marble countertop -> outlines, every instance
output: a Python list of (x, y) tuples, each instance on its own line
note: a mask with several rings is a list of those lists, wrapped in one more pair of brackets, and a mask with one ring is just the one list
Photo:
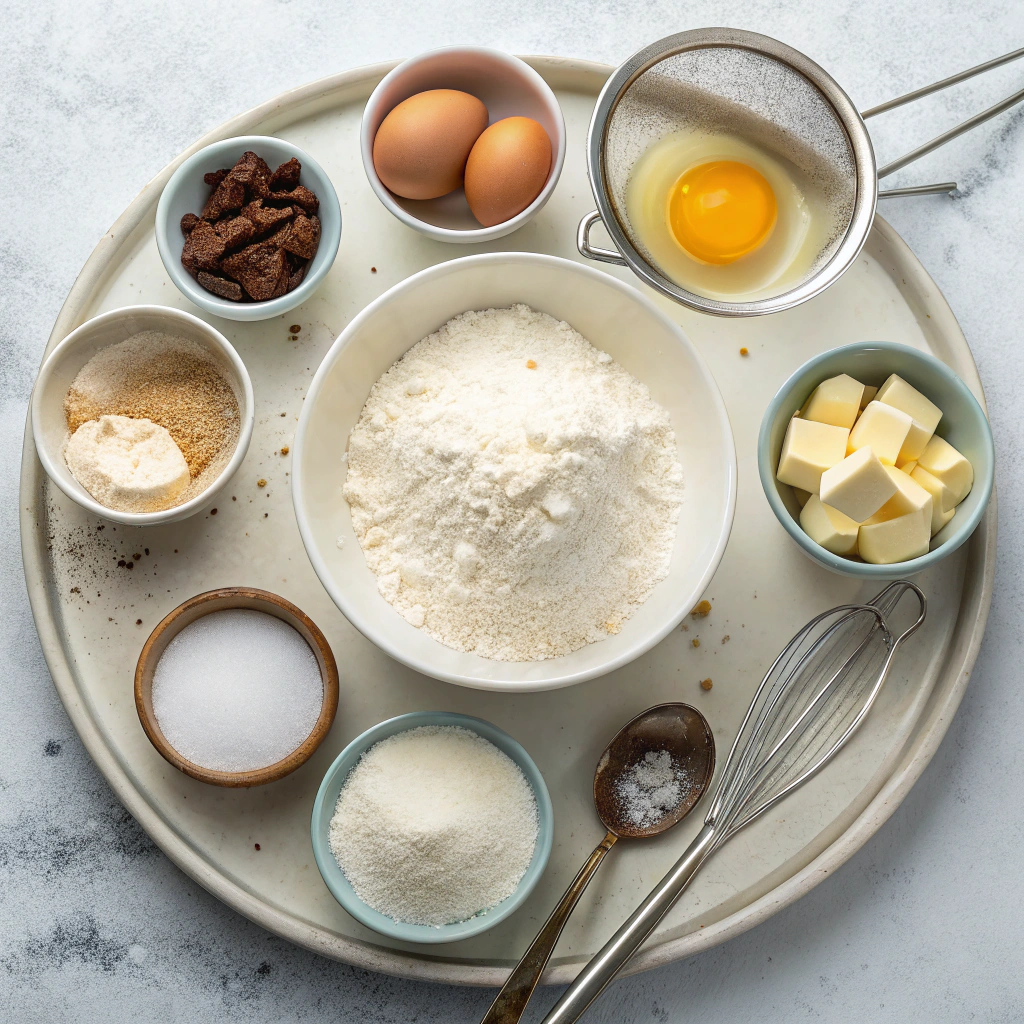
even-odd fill
[[(297, 84), (351, 67), (454, 42), (482, 43), (520, 53), (568, 54), (617, 64), (637, 48), (671, 31), (723, 23), (772, 34), (801, 49), (835, 75), (862, 109), (1024, 43), (1024, 6), (1011, 2), (839, 0), (697, 0), (693, 3), (525, 0), (509, 8), (474, 0), (441, 4), (404, 0), (379, 5), (289, 0), (162, 0), (144, 5), (124, 0), (9, 0), (0, 41), (0, 179), (6, 212), (0, 220), (0, 387), (2, 391), (0, 579), (5, 597), (0, 643), (0, 1018), (21, 1021), (465, 1021), (479, 1020), (492, 993), (407, 982), (350, 968), (289, 945), (237, 916), (174, 868), (118, 803), (84, 751), (53, 689), (36, 637), (25, 591), (17, 527), (18, 479), (27, 398), (53, 321), (78, 272), (100, 237), (144, 184), (191, 141), (229, 117)], [(698, 957), (617, 983), (586, 1018), (596, 1024), (650, 1024), (680, 1020), (1005, 1021), (1018, 1020), (1024, 992), (1018, 957), (1024, 938), (1024, 882), (1018, 869), (1024, 812), (1024, 761), (1016, 730), (1024, 715), (1020, 668), (1024, 652), (1024, 549), (1021, 363), (1024, 106), (890, 178), (893, 185), (956, 179), (958, 196), (890, 201), (883, 210), (941, 287), (971, 344), (984, 382), (996, 438), (1000, 518), (999, 563), (988, 630), (973, 678), (940, 750), (902, 806), (862, 851), (807, 896), (751, 932)], [(1009, 66), (871, 123), (882, 163), (1021, 87), (1024, 64)], [(539, 1021), (555, 994), (540, 991), (526, 1019)]]

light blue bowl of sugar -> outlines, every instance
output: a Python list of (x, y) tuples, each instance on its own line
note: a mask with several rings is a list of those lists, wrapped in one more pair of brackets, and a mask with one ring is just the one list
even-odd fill
[[(424, 711), (406, 714), (382, 722), (356, 737), (338, 756), (327, 771), (316, 796), (311, 819), (311, 839), (316, 863), (328, 889), (346, 911), (364, 926), (393, 939), (416, 943), (444, 943), (458, 941), (486, 931), (514, 912), (529, 896), (547, 865), (553, 843), (553, 812), (549, 794), (541, 773), (525, 749), (501, 729), (483, 720), (451, 712)], [(381, 740), (424, 726), (451, 726), (463, 728), (487, 740), (510, 758), (523, 773), (535, 797), (538, 817), (538, 832), (532, 858), (515, 891), (496, 905), (465, 920), (438, 926), (408, 923), (395, 920), (369, 906), (359, 898), (335, 857), (330, 844), (330, 826), (340, 794), (350, 773), (367, 751)]]

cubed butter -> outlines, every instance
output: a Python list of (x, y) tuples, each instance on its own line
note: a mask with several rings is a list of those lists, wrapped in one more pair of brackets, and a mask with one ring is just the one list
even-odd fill
[(822, 503), (817, 495), (811, 494), (800, 515), (800, 524), (807, 535), (818, 544), (827, 550), (838, 555), (846, 556), (854, 553), (857, 547), (859, 524), (837, 510)]
[(933, 436), (919, 458), (918, 465), (944, 483), (952, 493), (957, 504), (965, 498), (973, 486), (974, 475), (971, 463), (958, 451), (941, 437)]
[(859, 449), (839, 463), (822, 474), (819, 492), (821, 501), (857, 523), (861, 523), (877, 512), (897, 493), (897, 484), (869, 446)]
[(870, 402), (874, 400), (878, 392), (878, 388), (870, 385), (865, 385), (861, 400), (861, 409), (863, 410)]
[(894, 466), (912, 425), (912, 418), (905, 412), (875, 400), (869, 403), (860, 416), (850, 433), (848, 444), (848, 454), (865, 447), (870, 447), (881, 462), (890, 466)]
[(939, 512), (937, 516), (933, 508), (933, 515), (931, 531), (933, 537), (954, 518), (956, 512), (955, 508), (945, 512)]
[(930, 539), (931, 511), (930, 507), (926, 510), (920, 510), (883, 521), (861, 524), (858, 536), (858, 552), (863, 561), (875, 564), (894, 564), (927, 554)]
[(844, 458), (850, 431), (844, 428), (796, 417), (790, 420), (784, 442), (776, 476), (780, 482), (814, 493), (818, 491), (821, 474)]
[(927, 520), (930, 528), (933, 504), (932, 497), (929, 492), (905, 473), (892, 467), (884, 467), (896, 488), (894, 495), (874, 514), (861, 525), (873, 525), (918, 512), (926, 513)]
[(843, 374), (823, 381), (813, 392), (802, 413), (803, 418), (849, 429), (853, 427), (859, 412), (864, 385), (847, 374)]
[(911, 478), (931, 494), (933, 498), (933, 503), (937, 512), (944, 513), (954, 509), (957, 503), (955, 496), (942, 480), (918, 465), (910, 474)]
[(912, 425), (902, 446), (896, 465), (902, 467), (903, 463), (918, 459), (932, 436), (942, 416), (941, 409), (898, 375), (893, 374), (883, 383), (876, 396), (876, 400), (905, 412), (912, 418)]

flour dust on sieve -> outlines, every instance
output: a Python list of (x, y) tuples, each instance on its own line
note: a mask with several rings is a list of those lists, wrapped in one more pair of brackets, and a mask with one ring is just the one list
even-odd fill
[(533, 661), (564, 655), (616, 632), (668, 571), (683, 492), (683, 476), (669, 416), (639, 381), (564, 322), (522, 305), (463, 313), (414, 346), (375, 383), (349, 439), (345, 496), (351, 508), (354, 529), (382, 595), (411, 623), (450, 648), (504, 661)]

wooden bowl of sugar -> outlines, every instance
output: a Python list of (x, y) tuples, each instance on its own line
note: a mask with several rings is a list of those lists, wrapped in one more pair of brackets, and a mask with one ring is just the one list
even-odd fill
[(158, 752), (174, 767), (201, 782), (228, 787), (250, 787), (273, 782), (291, 773), (308, 760), (330, 730), (339, 704), (339, 680), (336, 661), (323, 633), (299, 608), (277, 595), (253, 588), (235, 587), (204, 592), (179, 605), (159, 623), (148, 638), (138, 660), (134, 684), (136, 708), (144, 731)]

